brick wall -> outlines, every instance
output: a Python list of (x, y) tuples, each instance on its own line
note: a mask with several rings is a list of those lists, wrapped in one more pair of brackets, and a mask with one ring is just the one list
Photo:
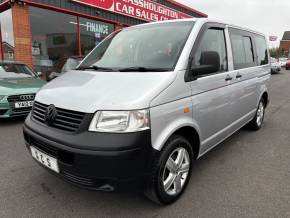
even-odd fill
[(14, 33), (15, 51), (15, 60), (26, 64), (32, 68), (33, 68), (32, 55), (32, 49), (31, 36), (30, 25), (29, 6), (25, 5), (21, 5), (15, 4), (12, 7), (12, 11), (13, 29)]
[(280, 42), (280, 49), (285, 51), (288, 52), (290, 48), (290, 41), (286, 41), (282, 40)]

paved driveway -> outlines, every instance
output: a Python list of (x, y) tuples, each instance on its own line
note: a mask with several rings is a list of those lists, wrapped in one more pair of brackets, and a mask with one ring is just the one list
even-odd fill
[(191, 180), (183, 197), (176, 203), (167, 207), (156, 206), (141, 195), (136, 193), (112, 193), (94, 192), (80, 189), (61, 180), (51, 175), (36, 164), (32, 159), (24, 146), (22, 135), (22, 128), (23, 119), (18, 119), (0, 122), (0, 217), (107, 217), (111, 216), (118, 217), (260, 217), (290, 217), (290, 71), (284, 71), (280, 74), (272, 76), (271, 87), (271, 103), (268, 109), (264, 127), (260, 132), (250, 132), (244, 128), (195, 163)]

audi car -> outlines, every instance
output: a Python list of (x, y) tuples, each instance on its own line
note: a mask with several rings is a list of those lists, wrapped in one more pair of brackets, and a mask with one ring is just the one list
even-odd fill
[(5, 62), (0, 62), (0, 118), (5, 118), (19, 116), (25, 116), (31, 111), (36, 93), (46, 82), (40, 79), (41, 73), (36, 73), (27, 66), (21, 63), (4, 61)]

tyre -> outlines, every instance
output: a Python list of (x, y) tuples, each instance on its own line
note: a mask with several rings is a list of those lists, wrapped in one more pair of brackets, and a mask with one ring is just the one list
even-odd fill
[(258, 105), (258, 107), (256, 111), (255, 117), (253, 119), (248, 125), (249, 128), (253, 130), (258, 130), (262, 127), (264, 119), (265, 113), (265, 108), (266, 104), (264, 100), (265, 99), (261, 99)]
[(193, 152), (192, 148), (190, 144), (184, 137), (176, 135), (170, 138), (167, 142), (163, 149), (157, 154), (152, 163), (151, 175), (148, 180), (147, 185), (145, 192), (145, 196), (151, 200), (159, 204), (163, 205), (170, 204), (176, 201), (183, 193), (187, 185), (191, 175), (192, 164), (193, 160)]

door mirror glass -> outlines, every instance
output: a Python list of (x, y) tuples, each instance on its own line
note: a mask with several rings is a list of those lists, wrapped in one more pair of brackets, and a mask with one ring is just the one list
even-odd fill
[(191, 67), (191, 71), (194, 76), (196, 76), (206, 74), (211, 74), (219, 71), (220, 65), (220, 57), (218, 52), (214, 51), (205, 51), (201, 53), (200, 60), (200, 65), (194, 65)]

